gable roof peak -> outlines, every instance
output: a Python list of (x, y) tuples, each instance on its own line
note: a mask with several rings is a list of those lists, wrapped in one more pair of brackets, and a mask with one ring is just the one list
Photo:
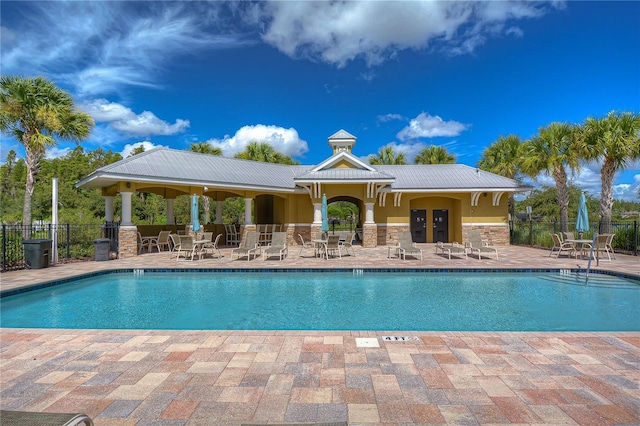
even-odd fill
[(334, 139), (351, 139), (355, 141), (357, 138), (353, 135), (342, 129), (332, 135), (328, 138), (330, 141)]

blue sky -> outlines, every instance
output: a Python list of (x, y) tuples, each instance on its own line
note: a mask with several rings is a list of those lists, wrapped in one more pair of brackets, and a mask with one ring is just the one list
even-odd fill
[[(71, 93), (79, 106), (97, 122), (90, 140), (82, 144), (87, 151), (100, 147), (127, 155), (138, 144), (186, 149), (191, 142), (206, 141), (223, 149), (224, 155), (232, 156), (252, 141), (265, 141), (304, 164), (317, 164), (332, 154), (326, 139), (341, 128), (358, 137), (353, 153), (364, 158), (391, 144), (411, 159), (427, 145), (441, 145), (457, 156), (457, 162), (476, 166), (483, 150), (501, 135), (515, 134), (526, 140), (555, 120), (581, 124), (588, 116), (604, 116), (611, 110), (640, 112), (640, 1), (610, 2), (414, 1), (322, 2), (303, 1), (249, 2), (128, 2), (124, 1), (26, 2), (1, 1), (1, 65), (3, 74), (43, 75)], [(616, 176), (615, 199), (635, 200), (640, 183), (640, 162)], [(597, 197), (600, 191), (599, 165), (585, 165), (573, 182)], [(2, 135), (2, 162), (10, 148), (24, 153), (15, 141)], [(47, 153), (53, 157), (66, 154), (74, 145), (62, 141)], [(539, 184), (553, 184), (551, 178), (540, 176)]]

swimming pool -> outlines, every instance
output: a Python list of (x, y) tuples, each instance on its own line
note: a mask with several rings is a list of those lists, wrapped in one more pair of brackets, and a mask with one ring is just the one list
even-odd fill
[(640, 281), (593, 273), (585, 286), (584, 274), (562, 271), (548, 273), (376, 272), (357, 270), (346, 272), (302, 272), (246, 271), (239, 272), (148, 272), (108, 273), (1, 298), (1, 326), (25, 328), (258, 330), (316, 330), (515, 331), (640, 331)]

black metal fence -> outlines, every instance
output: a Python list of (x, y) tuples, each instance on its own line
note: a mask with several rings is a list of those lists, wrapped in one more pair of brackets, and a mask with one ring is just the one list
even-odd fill
[[(23, 240), (32, 239), (48, 239), (57, 241), (58, 262), (67, 262), (73, 260), (88, 260), (94, 258), (94, 240), (98, 238), (110, 238), (110, 252), (118, 254), (118, 236), (119, 222), (108, 222), (100, 225), (61, 224), (55, 227), (49, 224), (27, 226), (23, 225), (2, 225), (0, 238), (1, 258), (1, 272), (26, 268)], [(553, 244), (551, 234), (561, 232), (560, 222), (518, 221), (511, 221), (510, 226), (510, 244), (550, 248)], [(614, 222), (607, 224), (596, 222), (590, 222), (590, 230), (587, 234), (589, 239), (593, 232), (608, 229), (615, 234), (612, 245), (616, 253), (628, 254), (637, 256), (640, 250), (639, 244), (640, 224), (636, 221)], [(350, 221), (341, 221), (331, 224), (335, 231), (355, 230), (355, 224)], [(568, 229), (577, 233), (571, 225)]]
[[(510, 224), (510, 238), (511, 244), (550, 248), (553, 247), (552, 234), (561, 232), (561, 223), (556, 221), (551, 222), (529, 221), (512, 221)], [(611, 233), (615, 234), (612, 244), (615, 252), (625, 254), (638, 255), (639, 251), (639, 237), (640, 229), (638, 221), (625, 221), (605, 223), (601, 221), (597, 222), (590, 222), (589, 231), (584, 233), (583, 237), (591, 239), (593, 232), (604, 233)], [(578, 232), (575, 229), (575, 225), (571, 224), (567, 228), (578, 236)]]
[[(1, 257), (1, 272), (26, 268), (24, 245), (24, 240), (45, 239), (55, 241), (58, 262), (67, 262), (73, 260), (91, 259), (94, 255), (94, 240), (98, 238), (110, 238), (110, 251), (118, 253), (118, 232), (119, 224), (115, 222), (108, 222), (101, 225), (60, 224), (55, 226), (51, 224), (17, 225), (2, 225), (0, 237)], [(52, 254), (49, 254), (49, 261), (53, 261)]]

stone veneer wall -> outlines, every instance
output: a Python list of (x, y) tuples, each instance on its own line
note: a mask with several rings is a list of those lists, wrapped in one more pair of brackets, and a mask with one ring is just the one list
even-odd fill
[(283, 231), (287, 233), (286, 239), (287, 245), (301, 245), (300, 238), (299, 240), (298, 234), (302, 235), (305, 241), (310, 241), (312, 238), (312, 231), (310, 225), (288, 224), (284, 224)]
[(398, 232), (403, 231), (410, 231), (410, 225), (408, 224), (396, 225), (378, 224), (377, 239), (378, 245), (397, 245), (398, 239)]
[(509, 228), (507, 224), (503, 226), (474, 224), (475, 225), (463, 225), (463, 243), (468, 242), (467, 233), (468, 230), (475, 230), (479, 229), (481, 232), (483, 242), (486, 242), (490, 245), (494, 245), (498, 246), (503, 245), (510, 245)]
[(119, 241), (119, 246), (118, 250), (120, 259), (124, 259), (133, 257), (137, 256), (138, 252), (137, 226), (120, 226), (118, 236)]

